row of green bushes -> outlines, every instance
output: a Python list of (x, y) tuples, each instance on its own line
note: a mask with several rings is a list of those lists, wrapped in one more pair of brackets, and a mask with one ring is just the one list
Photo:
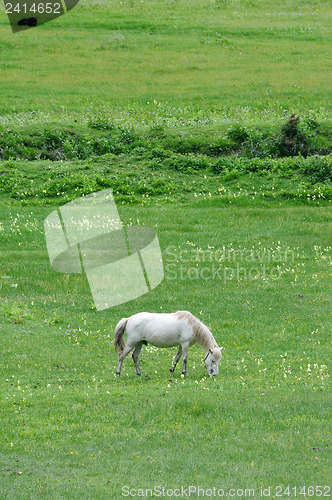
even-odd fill
[(218, 134), (199, 134), (195, 136), (188, 133), (180, 134), (167, 130), (162, 126), (154, 126), (143, 132), (138, 132), (132, 127), (117, 126), (104, 118), (97, 118), (89, 122), (88, 127), (83, 128), (50, 126), (38, 131), (20, 131), (9, 129), (0, 130), (0, 159), (4, 160), (13, 159), (36, 160), (63, 160), (86, 159), (92, 156), (101, 156), (107, 154), (120, 154), (135, 151), (142, 153), (153, 151), (156, 157), (161, 156), (176, 154), (185, 155), (189, 154), (219, 157), (234, 154), (249, 158), (263, 158), (268, 157), (275, 158), (293, 156), (325, 155), (332, 153), (331, 140), (331, 131), (312, 119), (301, 120), (293, 114), (280, 129), (266, 131), (253, 129), (237, 124)]
[(291, 175), (295, 171), (307, 175), (313, 184), (319, 182), (332, 181), (332, 166), (331, 155), (321, 156), (317, 155), (305, 157), (301, 156), (294, 157), (274, 158), (250, 158), (238, 156), (224, 156), (217, 159), (205, 156), (175, 154), (160, 148), (151, 151), (150, 167), (158, 169), (172, 169), (184, 173), (189, 173), (192, 171), (198, 171), (202, 169), (210, 169), (213, 173), (220, 174), (229, 179), (237, 177), (245, 173), (254, 172), (263, 175), (269, 172), (279, 172), (284, 176)]
[[(38, 178), (19, 168), (15, 161), (9, 160), (0, 164), (0, 192), (12, 198), (22, 200), (32, 198), (42, 200), (57, 198), (66, 201), (106, 188), (112, 188), (115, 194), (123, 201), (131, 202), (138, 198), (162, 195), (169, 196), (175, 193), (183, 192), (183, 174), (189, 174), (198, 171), (205, 175), (226, 183), (251, 173), (258, 179), (262, 176), (268, 176), (272, 178), (298, 178), (299, 182), (305, 182), (311, 189), (309, 194), (321, 193), (321, 198), (330, 199), (332, 182), (332, 156), (293, 157), (277, 159), (268, 158), (264, 159), (259, 158), (223, 157), (215, 159), (200, 157), (198, 164), (195, 155), (182, 155), (173, 153), (171, 157), (159, 158), (156, 165), (154, 155), (148, 160), (144, 159), (144, 175), (130, 170), (130, 166), (114, 169), (111, 162), (104, 166), (92, 164), (80, 164), (73, 169), (72, 163), (60, 164), (51, 163), (40, 171)], [(284, 197), (292, 197), (291, 190), (284, 194), (278, 193)], [(300, 195), (305, 197), (307, 193), (307, 186)], [(182, 174), (174, 176), (172, 170)], [(299, 197), (298, 191), (295, 198)]]
[(63, 168), (45, 168), (39, 177), (38, 181), (33, 181), (14, 165), (12, 161), (6, 161), (0, 168), (0, 192), (8, 196), (13, 199), (24, 200), (33, 198), (46, 201), (48, 199), (56, 199), (66, 201), (104, 189), (111, 188), (116, 196), (122, 201), (134, 202), (137, 197), (165, 195), (170, 194), (175, 190), (169, 178), (165, 179), (158, 176), (147, 180), (133, 173), (127, 172), (113, 174), (108, 172), (77, 171), (73, 172), (68, 166)]

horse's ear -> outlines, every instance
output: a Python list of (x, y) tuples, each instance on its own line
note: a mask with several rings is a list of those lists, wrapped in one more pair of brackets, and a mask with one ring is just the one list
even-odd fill
[(209, 351), (212, 355), (213, 351), (210, 347)]

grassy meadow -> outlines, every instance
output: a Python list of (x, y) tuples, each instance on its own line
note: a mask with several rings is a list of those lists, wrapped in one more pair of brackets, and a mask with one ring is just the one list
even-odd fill
[[(0, 499), (107, 499), (163, 497), (182, 498), (317, 498), (330, 496), (330, 381), (331, 337), (332, 194), (330, 88), (328, 73), (331, 35), (329, 2), (314, 0), (284, 1), (242, 0), (131, 0), (121, 2), (83, 1), (68, 14), (42, 26), (12, 35), (4, 9), (0, 6), (0, 346)], [(155, 227), (161, 246), (165, 277), (161, 284), (145, 296), (97, 313), (85, 275), (58, 273), (51, 269), (44, 236), (44, 220), (53, 210), (78, 197), (112, 187), (122, 223)], [(176, 349), (143, 348), (140, 360), (143, 377), (137, 377), (131, 356), (126, 357), (120, 379), (115, 376), (117, 358), (112, 341), (114, 328), (119, 319), (140, 311), (169, 312), (183, 309), (191, 311), (209, 327), (223, 351), (218, 377), (208, 377), (203, 361), (203, 350), (197, 345), (189, 349), (188, 377), (181, 376), (181, 365), (171, 377), (169, 371)]]
[(330, 106), (329, 65), (331, 42), (330, 24), (331, 14), (329, 2), (322, 0), (278, 1), (256, 0), (155, 0), (95, 1), (82, 1), (70, 13), (40, 27), (13, 35), (3, 6), (0, 13), (1, 81), (2, 96), (0, 115), (20, 116), (18, 121), (76, 119), (81, 122), (102, 109), (140, 121), (170, 120), (173, 124), (195, 116), (198, 124), (240, 120), (259, 122), (274, 122), (293, 113), (312, 113), (322, 120), (329, 119)]
[[(192, 204), (179, 207), (122, 207), (120, 212), (123, 222), (144, 224), (157, 228), (164, 259), (165, 279), (158, 288), (137, 300), (99, 313), (95, 311), (86, 281), (82, 275), (60, 275), (50, 269), (43, 236), (43, 220), (49, 209), (13, 206), (3, 220), (1, 329), (2, 347), (2, 454), (1, 486), (3, 498), (121, 498), (122, 487), (149, 488), (160, 485), (170, 488), (195, 484), (207, 488), (255, 488), (257, 499), (260, 486), (304, 486), (328, 484), (329, 470), (328, 448), (329, 441), (327, 393), (329, 386), (331, 284), (329, 270), (331, 255), (329, 226), (332, 212), (318, 207), (302, 206), (213, 208)], [(130, 356), (126, 359), (120, 380), (115, 377), (116, 356), (112, 347), (112, 331), (119, 318), (142, 310), (170, 311), (187, 308), (208, 324), (224, 351), (218, 378), (209, 378), (203, 364), (203, 351), (198, 347), (190, 348), (189, 377), (183, 378), (179, 367), (172, 378), (168, 372), (175, 350), (160, 350), (147, 346), (141, 356), (142, 378), (137, 377)]]

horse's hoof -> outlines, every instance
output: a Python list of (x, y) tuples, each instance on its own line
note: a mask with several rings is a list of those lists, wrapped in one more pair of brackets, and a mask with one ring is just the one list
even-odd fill
[(118, 376), (116, 377), (120, 377), (120, 373), (115, 374)]

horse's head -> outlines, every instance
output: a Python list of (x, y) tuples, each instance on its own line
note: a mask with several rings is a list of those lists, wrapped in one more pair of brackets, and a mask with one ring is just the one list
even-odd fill
[(215, 346), (212, 350), (211, 348), (206, 351), (206, 355), (204, 360), (206, 368), (209, 374), (214, 376), (218, 375), (218, 368), (219, 362), (222, 356), (221, 352), (222, 348), (216, 347)]

